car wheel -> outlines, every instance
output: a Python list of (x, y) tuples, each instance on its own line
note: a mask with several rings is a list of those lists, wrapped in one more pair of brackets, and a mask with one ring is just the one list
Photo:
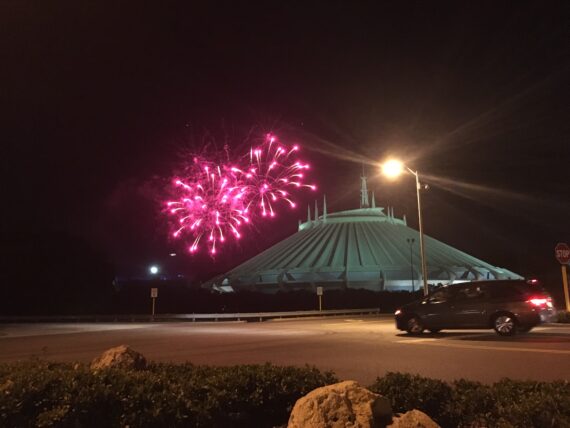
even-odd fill
[(424, 327), (419, 317), (413, 316), (407, 320), (407, 321), (407, 326), (406, 330), (409, 334), (413, 335), (417, 335), (421, 334), (424, 330)]
[(532, 330), (533, 326), (519, 326), (518, 331), (524, 333), (526, 333)]
[(511, 336), (515, 334), (517, 329), (516, 320), (514, 316), (509, 314), (501, 314), (496, 316), (493, 320), (493, 327), (497, 334), (503, 336)]

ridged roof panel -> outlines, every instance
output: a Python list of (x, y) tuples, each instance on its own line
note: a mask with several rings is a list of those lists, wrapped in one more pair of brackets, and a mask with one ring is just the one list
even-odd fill
[[(330, 214), (325, 220), (322, 216), (316, 221), (309, 221), (301, 225), (298, 232), (269, 248), (216, 279), (224, 278), (231, 282), (258, 275), (279, 274), (290, 272), (327, 272), (359, 271), (410, 270), (410, 246), (406, 239), (415, 239), (412, 258), (413, 264), (419, 266), (419, 233), (406, 225), (403, 221), (385, 215), (380, 208), (365, 208)], [(517, 274), (494, 266), (424, 234), (425, 240), (427, 265), (430, 272), (440, 270), (448, 272), (460, 269), (483, 269), (494, 273), (497, 278), (504, 277), (521, 278)]]

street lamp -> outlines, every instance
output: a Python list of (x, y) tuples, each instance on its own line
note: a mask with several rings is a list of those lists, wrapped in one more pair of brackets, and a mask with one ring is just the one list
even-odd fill
[(158, 266), (154, 265), (152, 266), (150, 266), (149, 271), (152, 275), (154, 275), (158, 274), (159, 270)]
[(427, 295), (429, 292), (425, 251), (422, 216), (420, 191), (422, 187), (420, 183), (418, 171), (414, 171), (405, 165), (399, 160), (391, 159), (381, 165), (382, 173), (390, 179), (395, 179), (403, 173), (407, 171), (415, 176), (416, 182), (418, 213), (419, 224), (420, 244), (420, 252), (422, 273), (423, 281), (424, 295)]
[(413, 245), (416, 239), (412, 238), (407, 238), (406, 240), (408, 243), (410, 247), (410, 267), (411, 271), (412, 287), (412, 291), (414, 294), (415, 290), (414, 278), (413, 259)]

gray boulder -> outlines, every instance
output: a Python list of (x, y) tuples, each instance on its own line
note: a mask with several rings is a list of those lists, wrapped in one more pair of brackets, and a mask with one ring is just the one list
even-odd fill
[(90, 367), (93, 371), (110, 367), (137, 370), (144, 369), (148, 365), (144, 356), (125, 345), (121, 345), (110, 349), (109, 349), (100, 356), (96, 358), (91, 362)]
[(288, 428), (313, 428), (317, 427), (338, 428), (362, 428), (381, 427), (390, 422), (392, 414), (391, 407), (389, 400), (362, 387), (355, 381), (345, 381), (339, 383), (318, 388), (298, 400), (293, 409), (288, 422)]

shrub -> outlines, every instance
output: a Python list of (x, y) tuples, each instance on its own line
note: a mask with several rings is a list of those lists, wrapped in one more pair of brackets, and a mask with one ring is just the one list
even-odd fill
[[(317, 387), (337, 382), (334, 374), (311, 367), (280, 367), (269, 364), (225, 367), (197, 366), (190, 364), (151, 364), (144, 370), (107, 369), (94, 372), (85, 365), (56, 363), (35, 360), (16, 364), (0, 364), (0, 427), (101, 427), (157, 427), (271, 427), (285, 424), (296, 400)], [(389, 373), (374, 383), (369, 389), (391, 398), (395, 413), (416, 409), (424, 411), (443, 427), (570, 427), (570, 385), (567, 381), (547, 382), (516, 381), (505, 379), (492, 385), (463, 380), (448, 383), (411, 374)]]
[(376, 382), (370, 388), (370, 390), (377, 393), (390, 398), (394, 412), (405, 412), (413, 409), (417, 409), (422, 411), (440, 423), (440, 416), (443, 412), (442, 407), (450, 400), (452, 391), (451, 387), (446, 383), (442, 381), (423, 377), (416, 375), (390, 372), (381, 378), (377, 378)]
[(570, 383), (562, 381), (548, 383), (528, 381), (524, 382), (504, 379), (493, 385), (493, 397), (495, 404), (497, 422), (506, 421), (514, 426), (539, 427), (570, 427)]
[(273, 426), (285, 423), (296, 400), (315, 388), (338, 381), (330, 372), (321, 372), (315, 368), (277, 367), (269, 364), (228, 367), (214, 367), (190, 365), (152, 364), (147, 370), (137, 371), (110, 369), (93, 372), (85, 365), (56, 364), (38, 361), (0, 366), (0, 426), (28, 427), (35, 426), (89, 427), (112, 426), (152, 427), (159, 426), (231, 427), (248, 426)]
[(558, 312), (558, 317), (557, 322), (562, 323), (570, 323), (570, 312), (562, 310)]
[(415, 408), (425, 412), (443, 427), (487, 427), (491, 426), (502, 427), (570, 427), (570, 385), (567, 381), (545, 382), (519, 381), (505, 379), (492, 385), (487, 385), (465, 380), (456, 381), (451, 384), (415, 375), (396, 373), (388, 373), (385, 377), (377, 379), (371, 390), (391, 398), (395, 412), (404, 412)]
[(452, 383), (452, 393), (450, 401), (444, 405), (442, 413), (439, 417), (441, 421), (442, 426), (465, 426), (484, 427), (489, 426), (490, 417), (495, 407), (494, 399), (491, 387), (480, 383), (462, 379)]

